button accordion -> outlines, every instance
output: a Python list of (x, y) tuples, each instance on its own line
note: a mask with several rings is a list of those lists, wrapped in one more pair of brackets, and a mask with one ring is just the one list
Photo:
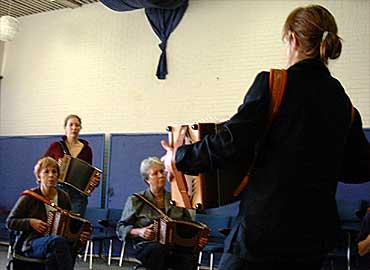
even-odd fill
[(65, 238), (70, 241), (76, 241), (80, 240), (80, 236), (82, 231), (90, 230), (91, 224), (89, 221), (78, 216), (73, 214), (69, 211), (58, 208), (55, 208), (48, 212), (47, 222), (49, 225), (47, 232), (45, 234), (46, 236), (53, 235), (59, 235)]
[(72, 157), (69, 155), (64, 155), (64, 157), (60, 159), (60, 176), (58, 182), (68, 185), (79, 191), (87, 196), (90, 196), (92, 192), (96, 187), (96, 185), (93, 181), (95, 176), (101, 176), (102, 172), (101, 170), (80, 159)]
[(153, 226), (154, 236), (154, 240), (164, 245), (172, 247), (184, 247), (193, 248), (195, 254), (201, 250), (199, 243), (201, 238), (210, 238), (210, 232), (209, 228), (205, 225), (201, 223), (193, 221), (175, 220), (166, 215), (165, 213), (150, 201), (143, 195), (138, 193), (134, 193), (134, 195), (142, 200), (160, 214), (160, 218), (154, 220)]
[[(225, 164), (222, 168), (210, 170), (205, 173), (201, 173), (195, 176), (185, 174), (176, 170), (174, 177), (170, 182), (171, 188), (172, 202), (178, 207), (198, 209), (204, 209), (218, 207), (235, 202), (240, 198), (234, 194), (239, 185), (248, 172), (250, 161), (247, 157), (242, 157), (236, 160), (233, 160)], [(199, 122), (191, 124), (176, 125), (167, 127), (169, 142), (170, 146), (176, 148), (184, 144), (190, 144), (201, 140), (207, 135), (216, 134), (224, 130), (224, 121), (220, 122)]]
[(172, 247), (183, 247), (194, 248), (195, 253), (196, 252), (200, 251), (199, 246), (199, 240), (202, 238), (209, 238), (210, 232), (207, 226), (201, 223), (196, 222), (192, 221), (174, 220), (166, 216), (160, 218), (155, 220), (153, 228), (154, 232), (154, 240), (164, 245)]

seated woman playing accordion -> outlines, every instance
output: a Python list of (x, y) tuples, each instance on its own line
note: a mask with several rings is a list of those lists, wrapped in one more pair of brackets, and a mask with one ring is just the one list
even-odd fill
[[(182, 222), (186, 221), (190, 224), (192, 223), (190, 214), (186, 208), (178, 208), (170, 204), (171, 194), (165, 190), (166, 178), (163, 165), (159, 158), (155, 157), (150, 157), (141, 161), (140, 172), (142, 177), (149, 188), (135, 195), (129, 197), (126, 203), (120, 220), (117, 225), (117, 234), (122, 241), (131, 241), (137, 251), (136, 258), (142, 262), (148, 269), (155, 270), (165, 270), (170, 267), (177, 270), (192, 270), (197, 268), (197, 262), (198, 252), (207, 242), (207, 228), (201, 231), (193, 245), (189, 245), (187, 240), (184, 246), (178, 243), (169, 243), (161, 240), (158, 234), (158, 226), (163, 218), (160, 213), (161, 211), (172, 222), (178, 220)], [(151, 205), (152, 203), (160, 212), (154, 209)]]
[[(37, 162), (34, 169), (34, 173), (39, 187), (23, 192), (11, 211), (7, 219), (7, 227), (11, 230), (19, 231), (20, 234), (15, 244), (15, 252), (27, 257), (40, 258), (45, 259), (45, 269), (55, 269), (72, 270), (77, 253), (76, 242), (83, 242), (88, 240), (90, 236), (91, 228), (88, 222), (82, 222), (79, 231), (79, 237), (73, 241), (67, 239), (68, 237), (52, 233), (51, 230), (52, 224), (48, 224), (48, 217), (58, 209), (62, 209), (62, 213), (69, 213), (71, 206), (71, 202), (67, 193), (56, 187), (58, 176), (59, 178), (59, 167), (56, 161), (52, 158), (48, 157), (44, 157)], [(49, 204), (44, 202), (51, 202)]]

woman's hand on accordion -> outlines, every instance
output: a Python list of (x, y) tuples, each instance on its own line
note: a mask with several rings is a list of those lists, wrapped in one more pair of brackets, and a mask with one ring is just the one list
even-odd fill
[(142, 238), (146, 240), (153, 240), (154, 238), (153, 224), (150, 225), (142, 228), (133, 228), (130, 232), (130, 234), (134, 237), (138, 237)]
[(91, 179), (91, 185), (95, 186), (93, 187), (95, 188), (100, 184), (101, 176), (101, 174), (99, 173), (94, 173), (94, 174)]
[(209, 238), (209, 236), (205, 237), (201, 237), (199, 240), (198, 245), (200, 249), (202, 249), (207, 245)]
[(91, 225), (92, 224), (88, 224), (87, 226), (86, 224), (81, 232), (80, 236), (80, 240), (82, 243), (86, 243), (90, 238), (91, 233), (93, 229)]
[(91, 177), (89, 183), (88, 182), (89, 189), (90, 194), (100, 183), (101, 177), (101, 173), (95, 172)]
[(33, 218), (32, 217), (29, 221), (30, 226), (38, 232), (42, 234), (46, 233), (47, 229), (49, 228), (49, 224), (39, 219)]

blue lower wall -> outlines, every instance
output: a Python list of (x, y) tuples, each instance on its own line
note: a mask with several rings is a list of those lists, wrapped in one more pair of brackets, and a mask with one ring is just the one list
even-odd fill
[[(43, 156), (47, 150), (51, 142), (60, 140), (61, 136), (57, 135), (53, 136), (0, 136), (0, 177), (1, 181), (0, 198), (0, 209), (11, 209), (22, 191), (29, 188), (37, 186), (35, 177), (33, 173), (34, 166), (39, 158)], [(81, 135), (81, 138), (88, 140), (93, 150), (93, 165), (99, 168), (103, 168), (104, 146), (105, 134), (94, 134), (92, 135)], [(89, 207), (101, 207), (102, 184), (94, 192), (89, 199)]]
[[(167, 139), (167, 134), (161, 133), (153, 133), (151, 134), (111, 134), (108, 152), (108, 159), (104, 160), (104, 148), (105, 134), (99, 134), (81, 135), (81, 137), (89, 141), (94, 153), (93, 165), (103, 169), (104, 164), (107, 171), (102, 183), (89, 199), (89, 203), (88, 207), (97, 207), (122, 208), (128, 196), (135, 192), (145, 189), (146, 185), (140, 177), (139, 168), (141, 160), (149, 156), (161, 156), (165, 153), (160, 144), (160, 140)], [(36, 185), (33, 173), (33, 167), (38, 158), (43, 155), (51, 142), (60, 139), (59, 135), (53, 136), (0, 136), (0, 177), (2, 185), (0, 191), (0, 209), (11, 209), (18, 197), (20, 192), (28, 188)], [(339, 183), (337, 193), (337, 199), (357, 199), (370, 200), (370, 182), (358, 185)], [(208, 210), (209, 213), (216, 214), (236, 215), (238, 210), (238, 202), (222, 207)], [(363, 129), (370, 142), (370, 128)]]

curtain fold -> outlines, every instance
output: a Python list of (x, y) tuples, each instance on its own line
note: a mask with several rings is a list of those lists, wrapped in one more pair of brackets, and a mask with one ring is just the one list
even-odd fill
[(159, 45), (162, 52), (159, 59), (159, 63), (157, 69), (156, 75), (158, 79), (165, 79), (168, 73), (167, 66), (167, 58), (166, 54), (167, 42), (170, 35), (179, 23), (181, 20), (188, 6), (187, 3), (175, 9), (167, 9), (149, 8), (145, 9), (146, 15), (154, 31), (158, 37), (162, 41)]
[(141, 8), (145, 8), (145, 12), (147, 19), (148, 19), (153, 30), (161, 41), (159, 45), (161, 52), (157, 69), (156, 75), (158, 79), (165, 79), (168, 73), (167, 66), (167, 58), (166, 51), (168, 38), (180, 22), (188, 6), (188, 0), (101, 0), (99, 1), (112, 10), (120, 12), (129, 11)]

